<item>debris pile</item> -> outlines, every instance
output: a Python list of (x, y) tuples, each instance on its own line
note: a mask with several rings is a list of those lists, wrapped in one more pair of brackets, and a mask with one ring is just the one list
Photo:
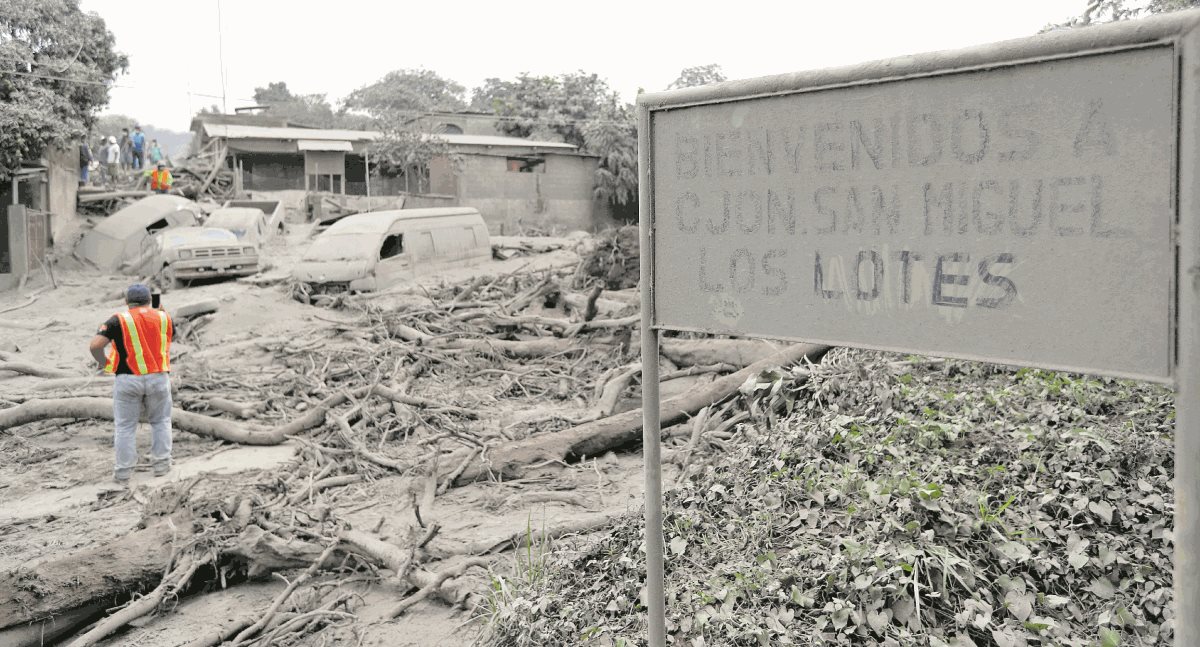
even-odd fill
[[(627, 447), (640, 436), (641, 413), (621, 406), (636, 390), (638, 346), (629, 340), (640, 319), (634, 306), (599, 291), (575, 294), (568, 287), (573, 267), (512, 272), (443, 286), (385, 309), (369, 299), (341, 300), (316, 315), (334, 325), (283, 338), (260, 337), (190, 352), (181, 366), (173, 423), (179, 432), (245, 445), (296, 444), (298, 455), (287, 468), (228, 476), (210, 474), (147, 506), (140, 531), (0, 574), (0, 645), (36, 645), (45, 619), (66, 617), (101, 600), (108, 606), (125, 592), (145, 592), (97, 623), (77, 644), (88, 645), (153, 612), (185, 592), (283, 570), (305, 569), (275, 602), (213, 632), (247, 645), (286, 644), (316, 630), (335, 636), (338, 627), (353, 622), (360, 602), (341, 583), (387, 579), (414, 593), (396, 598), (393, 617), (425, 597), (474, 609), (484, 602), (490, 554), (513, 546), (512, 532), (464, 539), (442, 530), (433, 502), (449, 491), (480, 480), (513, 481), (544, 467)], [(749, 356), (678, 338), (665, 345), (664, 384), (688, 382), (683, 395), (663, 410), (667, 423), (679, 422), (715, 401), (728, 401), (746, 378), (770, 364), (820, 356), (824, 348), (799, 345), (781, 351), (763, 343), (758, 365), (744, 366)], [(111, 399), (92, 395), (89, 379), (56, 376), (3, 396), (12, 405), (0, 410), (0, 430), (57, 419), (112, 419)], [(361, 488), (384, 479), (403, 480), (412, 516), (391, 518), (388, 537), (345, 521), (370, 493)], [(197, 335), (217, 313), (201, 314), (176, 332), (179, 346), (204, 347)], [(546, 530), (549, 536), (605, 528), (609, 512)], [(228, 376), (231, 357), (255, 354), (273, 370)], [(93, 573), (81, 566), (101, 559), (106, 567)]]
[(223, 140), (211, 139), (202, 150), (184, 159), (171, 168), (174, 181), (171, 192), (198, 201), (211, 201), (219, 203), (236, 197), (237, 188), (235, 174), (226, 164), (227, 151)]
[[(701, 438), (724, 452), (688, 470), (666, 501), (668, 626), (675, 645), (886, 645), (891, 646), (1162, 645), (1172, 641), (1172, 397), (1163, 387), (1034, 370), (912, 359), (904, 362), (885, 354), (837, 350), (801, 385), (808, 372), (769, 372), (746, 384), (742, 393), (759, 415), (731, 434)], [(487, 645), (519, 647), (599, 639), (601, 644), (638, 644), (644, 632), (642, 518), (630, 514), (604, 539), (546, 554), (533, 546), (537, 569), (517, 569), (493, 587)], [(771, 427), (766, 411), (796, 414)]]
[(636, 287), (640, 279), (639, 230), (637, 226), (625, 226), (620, 228), (610, 229), (599, 234), (582, 254), (583, 262), (575, 278), (575, 287), (580, 288), (599, 283), (607, 289), (618, 290)]

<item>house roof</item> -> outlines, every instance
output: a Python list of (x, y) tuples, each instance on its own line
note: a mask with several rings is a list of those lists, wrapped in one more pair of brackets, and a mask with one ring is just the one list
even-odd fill
[(353, 149), (351, 142), (343, 140), (318, 140), (302, 139), (297, 141), (297, 148), (301, 151), (334, 151), (351, 152)]
[(562, 142), (542, 141), (513, 137), (486, 135), (456, 134), (440, 133), (434, 136), (442, 139), (451, 145), (476, 146), (535, 148), (549, 148), (569, 150), (576, 150), (577, 146)]
[[(242, 139), (293, 140), (305, 144), (299, 150), (347, 150), (346, 142), (374, 141), (382, 137), (382, 133), (375, 131), (254, 126), (248, 125), (203, 123), (205, 136), (235, 140)], [(506, 136), (438, 133), (428, 136), (440, 138), (452, 146), (470, 146), (512, 148), (536, 148), (575, 151), (577, 146), (562, 142), (535, 140)], [(322, 147), (316, 142), (339, 142)]]
[(273, 127), (206, 123), (202, 125), (206, 136), (230, 139), (265, 139), (288, 140), (338, 140), (355, 142), (360, 141), (372, 141), (381, 137), (381, 133), (373, 131)]

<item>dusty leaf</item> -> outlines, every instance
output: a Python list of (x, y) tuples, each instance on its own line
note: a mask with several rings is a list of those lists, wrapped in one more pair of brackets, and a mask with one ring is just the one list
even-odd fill
[(877, 634), (882, 635), (890, 622), (891, 610), (883, 610), (881, 611), (870, 611), (867, 615), (867, 623)]

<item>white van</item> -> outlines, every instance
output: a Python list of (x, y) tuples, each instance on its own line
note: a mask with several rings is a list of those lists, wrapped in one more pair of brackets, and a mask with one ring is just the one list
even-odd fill
[(491, 259), (491, 248), (487, 228), (478, 211), (472, 208), (431, 208), (374, 212), (351, 215), (340, 220), (316, 237), (293, 271), (294, 278), (309, 285), (313, 292), (373, 291), (383, 289), (418, 275), (435, 271), (481, 264)]

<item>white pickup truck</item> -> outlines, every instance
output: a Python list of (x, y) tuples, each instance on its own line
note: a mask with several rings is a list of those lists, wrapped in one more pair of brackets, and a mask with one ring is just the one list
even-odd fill
[(158, 269), (156, 280), (164, 290), (176, 287), (183, 281), (208, 278), (248, 276), (257, 273), (259, 264), (259, 245), (240, 240), (234, 233), (226, 229), (207, 227), (181, 227), (163, 231), (154, 236), (154, 262)]

